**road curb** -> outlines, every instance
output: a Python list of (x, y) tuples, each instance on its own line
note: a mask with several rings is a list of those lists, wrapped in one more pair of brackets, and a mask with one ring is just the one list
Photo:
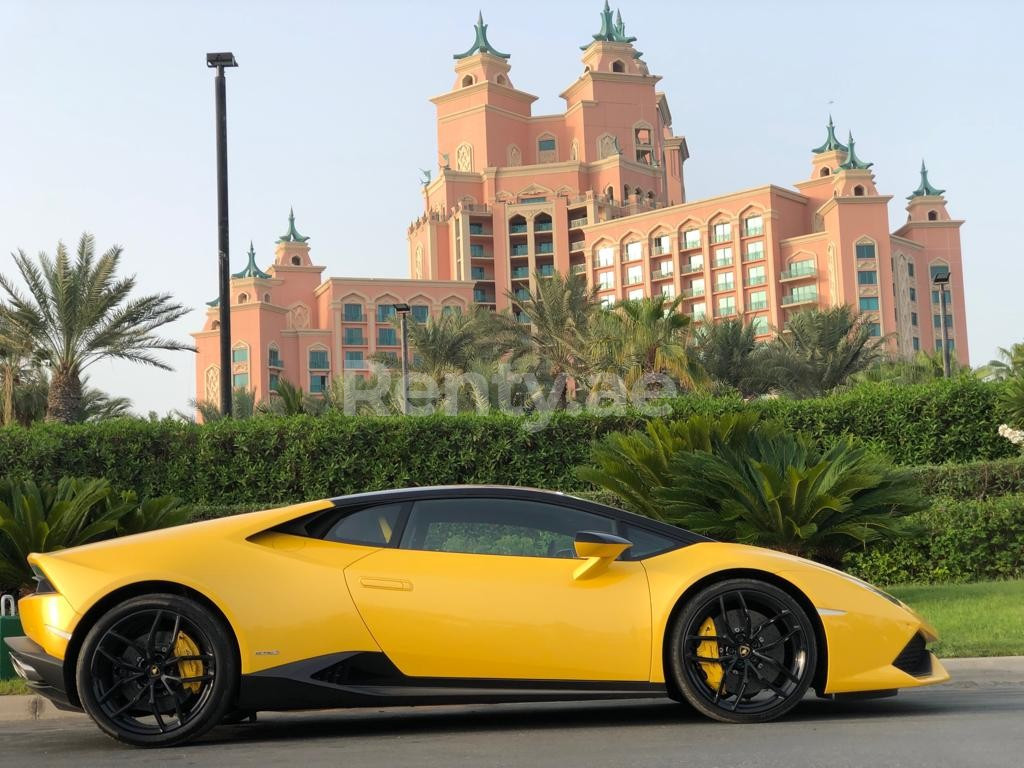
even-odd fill
[[(971, 688), (1004, 685), (1024, 685), (1024, 656), (1006, 657), (962, 658), (942, 659), (943, 664), (951, 674), (952, 680), (944, 685)], [(83, 719), (85, 714), (60, 710), (42, 696), (30, 694), (0, 696), (0, 722), (11, 722), (40, 720)]]

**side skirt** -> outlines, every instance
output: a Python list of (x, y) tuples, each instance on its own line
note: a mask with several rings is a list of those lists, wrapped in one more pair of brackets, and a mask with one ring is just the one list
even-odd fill
[(636, 698), (661, 698), (667, 696), (665, 685), (646, 682), (525, 680), (409, 677), (401, 673), (383, 653), (355, 652), (328, 655), (283, 665), (241, 677), (237, 708), (255, 711), (279, 711), (326, 708), (560, 701), (597, 700)]

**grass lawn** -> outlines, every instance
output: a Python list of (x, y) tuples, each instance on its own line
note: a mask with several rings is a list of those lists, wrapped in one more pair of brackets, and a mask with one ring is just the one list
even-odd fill
[(941, 657), (970, 657), (1024, 655), (1024, 580), (943, 585), (903, 585), (886, 589), (915, 609), (937, 629), (941, 639), (932, 649)]
[(0, 680), (0, 695), (7, 695), (24, 694), (28, 693), (28, 689), (25, 683), (19, 679), (13, 680)]

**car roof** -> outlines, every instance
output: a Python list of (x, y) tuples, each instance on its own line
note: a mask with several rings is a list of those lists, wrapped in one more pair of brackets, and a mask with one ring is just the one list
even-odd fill
[(576, 508), (620, 520), (632, 525), (650, 530), (685, 543), (694, 543), (713, 540), (699, 534), (647, 517), (604, 504), (562, 492), (523, 486), (462, 484), (412, 487), (371, 491), (335, 497), (330, 500), (339, 508), (376, 503), (410, 501), (419, 499), (488, 497), (529, 500)]

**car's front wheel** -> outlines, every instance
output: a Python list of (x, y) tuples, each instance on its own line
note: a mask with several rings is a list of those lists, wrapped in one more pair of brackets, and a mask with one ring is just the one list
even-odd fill
[(194, 739), (219, 723), (233, 704), (238, 675), (238, 665), (227, 628), (209, 609), (197, 602), (174, 594), (155, 594), (132, 598), (111, 609), (90, 629), (81, 648), (76, 669), (77, 689), (84, 709), (104, 732), (122, 742), (142, 747), (170, 746)]
[(774, 585), (752, 579), (732, 579), (710, 585), (688, 601), (674, 623), (670, 637), (670, 657), (673, 680), (686, 701), (708, 717), (725, 722), (748, 723), (769, 721), (785, 714), (801, 700), (813, 680), (818, 657), (814, 628), (798, 601)]

